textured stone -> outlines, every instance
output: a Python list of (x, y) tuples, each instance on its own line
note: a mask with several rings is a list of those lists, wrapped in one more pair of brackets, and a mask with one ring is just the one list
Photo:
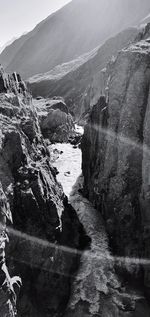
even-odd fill
[(6, 242), (8, 243), (9, 241), (6, 230), (6, 227), (7, 221), (12, 222), (12, 217), (9, 204), (7, 198), (4, 193), (1, 183), (0, 184), (0, 316), (3, 317), (9, 316), (12, 317), (16, 316), (16, 295), (14, 287), (14, 283), (15, 284), (19, 287), (21, 284), (21, 280), (19, 277), (15, 277), (11, 278), (9, 274), (8, 269), (6, 265), (6, 261), (5, 257), (6, 255)]
[(69, 138), (75, 135), (73, 120), (71, 114), (70, 114), (67, 106), (62, 99), (44, 99), (38, 100), (37, 98), (34, 102), (34, 103), (36, 107), (39, 119), (40, 127), (44, 138), (48, 138), (52, 143), (55, 142), (68, 142)]
[(150, 84), (150, 56), (149, 25), (143, 33), (145, 37), (135, 44), (131, 45), (119, 52), (117, 59), (109, 67), (109, 74), (105, 93), (107, 97), (101, 97), (99, 101), (92, 109), (87, 126), (86, 126), (82, 144), (83, 161), (84, 189), (85, 194), (94, 204), (102, 214), (106, 222), (106, 226), (109, 233), (111, 245), (114, 253), (120, 256), (128, 256), (131, 260), (132, 265), (127, 265), (125, 270), (117, 266), (117, 269), (122, 275), (129, 285), (137, 283), (139, 288), (149, 293), (149, 263), (141, 262), (137, 259), (150, 259), (149, 242), (149, 163), (149, 110), (150, 98), (149, 94)]
[[(56, 316), (61, 316), (66, 305), (69, 297), (71, 277), (78, 265), (78, 257), (75, 249), (80, 247), (80, 242), (84, 234), (84, 230), (80, 223), (74, 210), (68, 203), (61, 186), (56, 180), (56, 172), (50, 162), (50, 155), (42, 136), (38, 120), (37, 113), (28, 92), (21, 91), (17, 84), (20, 79), (15, 73), (12, 80), (12, 86), (8, 87), (7, 92), (1, 92), (0, 97), (0, 177), (4, 193), (6, 203), (3, 211), (6, 213), (12, 212), (13, 224), (7, 228), (10, 238), (10, 242), (6, 251), (6, 257), (9, 271), (11, 276), (20, 275), (23, 284), (20, 293), (17, 298), (17, 306), (18, 316), (33, 317)], [(0, 309), (4, 311), (4, 306), (8, 309), (7, 305), (5, 305), (6, 295), (4, 295), (4, 300), (0, 298)], [(14, 309), (10, 301), (9, 313), (5, 316), (11, 317), (14, 316)], [(2, 204), (2, 199), (0, 196), (0, 204)], [(15, 86), (15, 91), (11, 88)]]
[(0, 63), (0, 93), (12, 92), (17, 93), (17, 90), (20, 94), (21, 92), (25, 93), (26, 89), (26, 87), (25, 83), (24, 83), (19, 75), (15, 73), (11, 74), (13, 75), (11, 76), (6, 73), (5, 72), (3, 68)]

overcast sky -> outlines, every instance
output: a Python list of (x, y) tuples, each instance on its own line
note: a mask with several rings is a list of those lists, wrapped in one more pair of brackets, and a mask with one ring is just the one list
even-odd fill
[(71, 0), (0, 0), (0, 47), (10, 40), (14, 37), (17, 37), (26, 32), (32, 29), (36, 24), (61, 7)]

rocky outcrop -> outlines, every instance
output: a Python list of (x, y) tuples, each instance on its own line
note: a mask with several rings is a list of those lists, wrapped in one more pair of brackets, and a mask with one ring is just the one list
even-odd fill
[(6, 74), (2, 66), (0, 64), (0, 93), (11, 92), (17, 93), (17, 92), (21, 93), (25, 93), (26, 89), (25, 83), (22, 80), (20, 76), (20, 75), (15, 72), (10, 76), (11, 75)]
[(49, 99), (37, 98), (38, 99), (34, 99), (34, 104), (36, 107), (38, 115), (40, 127), (42, 132), (43, 136), (48, 139), (53, 143), (58, 142), (62, 143), (63, 142), (68, 142), (69, 138), (74, 136), (75, 132), (74, 128), (75, 128), (71, 114), (70, 114), (67, 106), (63, 100), (57, 98), (53, 99)]
[(149, 277), (150, 267), (150, 253), (149, 249), (150, 229), (149, 206), (149, 171), (150, 165), (149, 154), (150, 92), (150, 44), (149, 33), (150, 25), (148, 25), (145, 30), (140, 36), (140, 41), (120, 51), (115, 61), (109, 65), (108, 78), (105, 92), (105, 96), (101, 96), (98, 102), (92, 109), (87, 126), (86, 125), (82, 143), (82, 150), (83, 162), (82, 166), (84, 178), (84, 193), (102, 214), (106, 222), (106, 227), (109, 234), (111, 246), (115, 255), (123, 257), (129, 257), (128, 263), (125, 267), (117, 266), (117, 270), (129, 286), (129, 288), (134, 285), (136, 289), (144, 290), (145, 294), (149, 294), (150, 288), (150, 281)]
[(21, 280), (19, 277), (15, 276), (11, 278), (9, 274), (8, 269), (6, 263), (6, 241), (8, 244), (9, 240), (6, 229), (6, 225), (7, 221), (12, 222), (12, 217), (9, 204), (3, 190), (1, 183), (0, 184), (0, 316), (3, 317), (9, 316), (12, 317), (16, 316), (16, 286), (18, 289), (21, 285)]
[[(70, 285), (71, 277), (77, 267), (78, 262), (78, 258), (76, 250), (80, 248), (80, 240), (84, 239), (83, 228), (80, 223), (74, 210), (68, 203), (61, 186), (56, 180), (56, 172), (50, 162), (50, 155), (43, 139), (39, 125), (36, 109), (32, 103), (31, 97), (27, 91), (21, 90), (17, 83), (22, 81), (13, 74), (9, 88), (5, 91), (2, 89), (0, 96), (0, 176), (2, 187), (0, 201), (0, 212), (2, 223), (5, 227), (5, 220), (1, 215), (4, 211), (8, 215), (12, 213), (13, 225), (7, 226), (10, 242), (6, 251), (6, 258), (8, 269), (10, 276), (19, 276), (22, 280), (22, 287), (17, 299), (17, 306), (18, 316), (24, 316), (28, 317), (61, 316), (64, 310), (69, 297)], [(11, 280), (5, 269), (8, 281), (4, 295), (3, 292), (3, 284), (5, 277), (2, 271), (1, 278), (0, 311), (6, 316), (14, 316), (15, 311), (11, 312), (11, 308), (15, 306), (16, 295), (13, 289), (13, 282), (18, 282), (17, 278)], [(2, 261), (5, 265), (4, 255), (5, 247), (5, 233), (2, 226), (1, 245), (1, 249), (3, 256)], [(9, 313), (5, 314), (5, 306), (10, 306)], [(7, 290), (10, 297), (6, 303)], [(11, 78), (4, 74), (6, 79)], [(5, 200), (5, 204), (3, 208), (3, 200)], [(14, 92), (12, 85), (16, 88)]]

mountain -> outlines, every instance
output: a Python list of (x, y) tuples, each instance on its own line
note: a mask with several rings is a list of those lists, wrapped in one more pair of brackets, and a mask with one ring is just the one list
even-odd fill
[(137, 28), (129, 28), (121, 32), (115, 36), (106, 41), (103, 45), (95, 49), (89, 53), (83, 55), (77, 59), (67, 63), (57, 66), (52, 70), (44, 74), (35, 75), (28, 80), (28, 84), (32, 92), (33, 96), (53, 97), (58, 95), (64, 98), (70, 110), (76, 119), (77, 120), (83, 118), (89, 110), (92, 105), (97, 101), (100, 96), (100, 92), (99, 88), (103, 79), (103, 73), (102, 71), (106, 66), (111, 57), (117, 55), (118, 51), (125, 47), (131, 42), (133, 42), (139, 31)]
[(5, 48), (13, 43), (17, 38), (15, 37), (14, 36), (11, 40), (7, 41), (4, 45), (0, 47), (0, 53), (2, 53), (2, 52)]
[(55, 13), (51, 15), (35, 27), (35, 29), (20, 38), (4, 50), (0, 56), (0, 61), (6, 69), (8, 71), (17, 71), (25, 78), (27, 78), (38, 73), (41, 73), (49, 71), (57, 65), (70, 61), (102, 44), (105, 40), (122, 30), (130, 26), (138, 24), (150, 11), (150, 5), (149, 0), (131, 0), (110, 0), (74, 0)]

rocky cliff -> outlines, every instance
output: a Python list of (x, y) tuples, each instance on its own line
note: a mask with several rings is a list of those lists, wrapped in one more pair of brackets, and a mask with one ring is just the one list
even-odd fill
[[(104, 93), (92, 110), (87, 124), (85, 128), (82, 145), (82, 153), (83, 161), (82, 166), (84, 178), (84, 193), (101, 213), (106, 221), (106, 226), (110, 239), (110, 244), (115, 255), (122, 258), (123, 265), (117, 266), (117, 270), (130, 288), (134, 287), (143, 290), (149, 299), (150, 285), (150, 253), (149, 249), (150, 233), (149, 199), (150, 195), (150, 179), (149, 175), (150, 163), (149, 137), (150, 115), (150, 24), (137, 36), (137, 42), (120, 51), (116, 59), (108, 65), (107, 72), (107, 78)], [(129, 257), (127, 262), (124, 257)]]
[(16, 316), (17, 309), (16, 311), (16, 309), (17, 289), (19, 290), (20, 287), (22, 283), (20, 278), (17, 276), (11, 277), (8, 271), (7, 265), (6, 262), (6, 243), (9, 243), (9, 239), (7, 233), (7, 221), (12, 222), (12, 217), (10, 207), (7, 199), (4, 193), (1, 183), (0, 184), (0, 313), (1, 317), (5, 317), (8, 316), (12, 317)]
[[(1, 316), (14, 316), (17, 310), (19, 316), (33, 317), (56, 316), (61, 316), (68, 300), (70, 287), (70, 279), (78, 264), (78, 258), (76, 250), (80, 248), (82, 238), (82, 248), (85, 240), (83, 230), (73, 208), (69, 205), (60, 185), (56, 180), (56, 170), (51, 166), (50, 159), (50, 155), (42, 136), (35, 107), (32, 103), (31, 97), (26, 88), (19, 75), (15, 73), (12, 76), (6, 75), (1, 67), (0, 76), (0, 177), (1, 181), (0, 192), (0, 215), (1, 219), (0, 258), (1, 271), (0, 272), (0, 308)], [(13, 224), (7, 225), (7, 229), (10, 240), (7, 248), (5, 249), (6, 236), (6, 217), (11, 219), (11, 213)], [(13, 284), (20, 284), (21, 280), (18, 277), (11, 279), (10, 276), (20, 276), (22, 283), (20, 294), (13, 288)], [(5, 254), (6, 256), (7, 268), (5, 262)], [(17, 308), (16, 305), (16, 293), (17, 295)]]

